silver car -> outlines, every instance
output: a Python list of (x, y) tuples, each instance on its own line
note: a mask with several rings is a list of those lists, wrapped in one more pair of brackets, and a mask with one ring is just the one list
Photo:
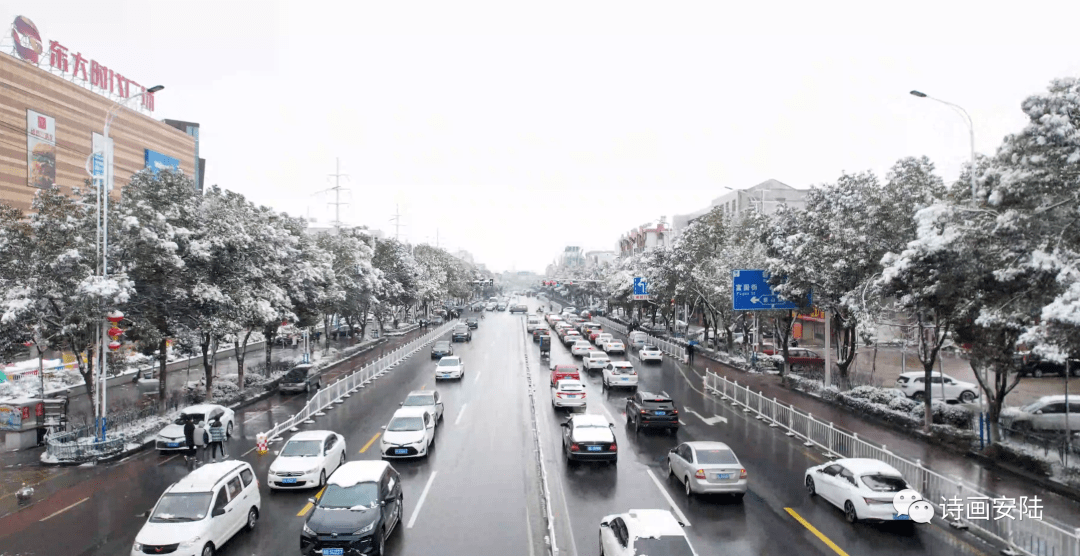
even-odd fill
[(408, 393), (405, 401), (400, 404), (403, 407), (419, 407), (427, 409), (435, 418), (436, 424), (442, 420), (444, 411), (444, 405), (437, 390), (416, 390)]
[(731, 495), (740, 500), (747, 491), (747, 472), (728, 445), (721, 442), (697, 441), (683, 443), (671, 450), (668, 456), (669, 477), (673, 477), (684, 485), (686, 495), (719, 493)]

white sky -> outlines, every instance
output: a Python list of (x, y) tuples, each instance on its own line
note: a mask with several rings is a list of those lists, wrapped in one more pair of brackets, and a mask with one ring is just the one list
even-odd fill
[(908, 94), (912, 88), (964, 106), (975, 120), (977, 151), (992, 154), (1005, 134), (1023, 129), (1022, 99), (1044, 90), (1051, 79), (1080, 73), (1074, 26), (1080, 15), (1080, 2), (1038, 0), (1022, 3), (911, 1), (901, 3), (776, 1), (740, 8), (734, 2), (464, 1), (359, 2), (202, 0), (7, 0), (0, 7), (0, 26), (23, 14), (35, 22), (43, 36), (100, 61), (143, 84), (163, 84), (154, 117), (200, 122), (207, 181), (292, 214), (316, 216), (322, 226), (334, 217), (324, 190), (338, 156), (353, 199), (341, 219), (395, 233), (390, 220), (398, 203), (403, 214), (402, 239), (467, 250), (492, 270), (542, 270), (568, 245), (612, 251), (620, 234), (649, 220), (698, 210), (730, 187), (743, 189), (773, 177), (798, 189), (835, 180), (842, 171), (873, 170), (881, 176), (900, 157), (926, 154), (947, 181), (955, 180), (968, 155), (967, 127), (949, 108)]

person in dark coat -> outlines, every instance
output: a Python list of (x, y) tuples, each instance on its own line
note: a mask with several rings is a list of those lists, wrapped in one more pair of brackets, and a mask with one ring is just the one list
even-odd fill
[(195, 458), (196, 454), (195, 431), (195, 424), (190, 418), (186, 418), (184, 426), (184, 432), (187, 449), (187, 454), (184, 458), (189, 461)]
[(688, 344), (686, 350), (687, 350), (688, 364), (693, 365), (695, 349), (695, 345), (691, 344)]

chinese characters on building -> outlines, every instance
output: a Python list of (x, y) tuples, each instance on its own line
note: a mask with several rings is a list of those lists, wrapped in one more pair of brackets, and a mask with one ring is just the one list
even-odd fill
[(949, 499), (941, 497), (942, 518), (958, 521), (984, 521), (1005, 519), (1034, 520), (1042, 520), (1042, 506), (1040, 497), (1020, 497), (1019, 499), (1002, 497), (998, 498), (992, 498), (981, 496), (977, 496), (964, 499), (956, 497)]
[[(53, 40), (49, 40), (49, 64), (52, 69), (58, 71), (66, 77), (70, 75), (73, 80), (81, 80), (100, 92), (118, 96), (122, 98), (130, 98), (134, 94), (146, 91), (146, 87), (99, 63), (83, 56), (81, 52), (71, 53), (68, 48)], [(148, 93), (141, 98), (141, 106), (151, 112), (154, 108), (154, 102), (153, 93)]]

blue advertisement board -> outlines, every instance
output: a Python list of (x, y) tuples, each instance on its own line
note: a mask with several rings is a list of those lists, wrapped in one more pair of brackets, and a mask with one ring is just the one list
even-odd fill
[[(792, 310), (800, 308), (797, 303), (785, 300), (773, 293), (768, 282), (770, 276), (763, 270), (750, 270), (743, 269), (732, 271), (733, 287), (733, 309), (737, 311), (770, 310), (776, 309), (787, 310)], [(811, 299), (808, 295), (807, 303), (811, 304)]]
[(180, 161), (176, 159), (149, 149), (145, 149), (145, 162), (146, 168), (150, 168), (155, 176), (163, 169), (170, 169), (174, 171), (179, 171)]

